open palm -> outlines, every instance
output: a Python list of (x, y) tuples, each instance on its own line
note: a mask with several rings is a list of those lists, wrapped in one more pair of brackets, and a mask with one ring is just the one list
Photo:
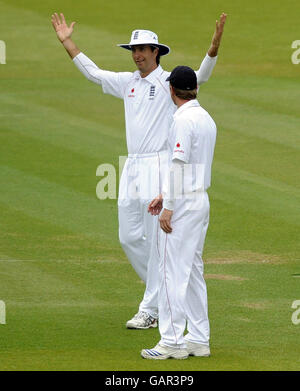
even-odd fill
[(51, 18), (52, 23), (53, 27), (56, 32), (58, 39), (62, 42), (68, 38), (70, 38), (73, 32), (73, 27), (74, 29), (75, 22), (72, 22), (70, 26), (67, 25), (64, 15), (61, 12), (60, 16), (56, 13), (54, 13)]
[(226, 22), (227, 14), (223, 13), (222, 13), (220, 17), (220, 21), (217, 20), (216, 23), (216, 29), (212, 40), (212, 44), (219, 47), (223, 32), (225, 23)]

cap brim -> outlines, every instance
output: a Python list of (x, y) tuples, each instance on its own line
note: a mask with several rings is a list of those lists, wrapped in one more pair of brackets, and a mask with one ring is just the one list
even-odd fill
[(126, 44), (117, 44), (117, 46), (118, 46), (125, 49), (130, 50), (131, 50), (131, 49), (130, 45)]
[[(160, 44), (155, 44), (144, 42), (146, 43), (140, 43), (136, 45), (147, 45), (158, 47), (157, 48), (159, 49), (159, 53), (161, 56), (169, 54), (171, 50), (170, 49), (168, 46)], [(131, 51), (131, 46), (135, 46), (135, 45), (123, 44), (119, 44), (116, 46), (118, 46)]]

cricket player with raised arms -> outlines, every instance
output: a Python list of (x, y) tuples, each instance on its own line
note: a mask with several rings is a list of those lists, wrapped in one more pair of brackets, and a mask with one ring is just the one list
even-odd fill
[[(124, 103), (128, 157), (122, 172), (119, 189), (118, 205), (119, 233), (120, 242), (128, 258), (139, 277), (146, 283), (145, 293), (136, 315), (126, 323), (127, 328), (138, 329), (145, 329), (157, 327), (158, 311), (158, 274), (159, 252), (158, 238), (159, 230), (158, 217), (153, 218), (148, 212), (149, 201), (162, 192), (161, 184), (168, 169), (168, 159), (167, 144), (168, 134), (176, 108), (170, 95), (168, 77), (171, 73), (165, 71), (160, 64), (160, 58), (170, 52), (170, 48), (166, 45), (159, 42), (157, 34), (149, 30), (133, 30), (129, 44), (119, 44), (120, 47), (130, 51), (134, 62), (137, 68), (136, 72), (114, 72), (101, 69), (79, 49), (71, 38), (75, 22), (67, 25), (64, 15), (55, 13), (52, 17), (52, 24), (59, 40), (68, 53), (75, 65), (88, 80), (101, 86), (104, 93), (123, 99)], [(216, 28), (211, 45), (199, 68), (195, 73), (198, 87), (208, 80), (216, 63), (218, 51), (227, 14), (221, 14), (220, 21), (216, 21)]]

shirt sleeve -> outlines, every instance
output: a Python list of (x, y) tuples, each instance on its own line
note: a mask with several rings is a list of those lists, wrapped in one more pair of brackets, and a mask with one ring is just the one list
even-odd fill
[(102, 86), (103, 92), (117, 97), (123, 99), (124, 97), (124, 92), (129, 81), (133, 74), (129, 72), (113, 72), (100, 69), (96, 64), (85, 55), (81, 51), (81, 53), (74, 57), (73, 61), (76, 66), (85, 77), (90, 81)]
[(173, 130), (175, 133), (175, 142), (173, 146), (172, 159), (173, 160), (177, 159), (187, 163), (189, 162), (191, 147), (192, 143), (191, 126), (190, 127), (187, 119), (176, 119), (174, 125)]
[(184, 167), (184, 162), (178, 159), (174, 159), (171, 164), (168, 175), (167, 182), (165, 187), (165, 191), (163, 191), (163, 207), (169, 210), (174, 210), (174, 204), (176, 199), (182, 195), (182, 182)]
[(217, 60), (217, 56), (213, 57), (210, 57), (207, 53), (201, 64), (200, 68), (196, 71), (195, 71), (197, 78), (197, 82), (198, 86), (202, 84), (207, 81), (210, 77), (215, 65)]

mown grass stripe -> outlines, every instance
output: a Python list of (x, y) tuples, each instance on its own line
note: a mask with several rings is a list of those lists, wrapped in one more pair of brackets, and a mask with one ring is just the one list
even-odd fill
[(100, 240), (107, 240), (111, 232), (105, 232), (101, 223), (104, 216), (111, 216), (111, 211), (103, 207), (103, 203), (95, 197), (84, 194), (77, 191), (72, 191), (66, 187), (29, 174), (24, 175), (24, 172), (3, 165), (1, 166), (0, 187), (5, 190), (0, 192), (0, 201), (17, 210), (19, 210), (28, 215), (68, 229), (70, 232), (80, 232), (84, 231), (92, 237), (99, 237)]
[(249, 171), (241, 169), (233, 165), (226, 163), (222, 161), (214, 161), (213, 166), (216, 171), (219, 175), (224, 174), (236, 177), (242, 181), (248, 181), (256, 184), (266, 188), (270, 190), (274, 190), (279, 193), (284, 193), (289, 195), (295, 198), (295, 202), (298, 202), (297, 198), (300, 197), (300, 189), (297, 188), (298, 184), (296, 182), (294, 186), (288, 185), (280, 181), (274, 180), (265, 176), (261, 175), (254, 174)]
[(6, 117), (2, 122), (2, 129), (6, 128), (35, 138), (53, 145), (62, 146), (75, 152), (91, 157), (100, 159), (103, 154), (112, 155), (115, 148), (114, 156), (126, 152), (125, 129), (117, 129), (105, 126), (99, 122), (85, 119), (70, 113), (67, 114), (53, 108), (40, 105), (36, 103), (23, 102), (25, 100), (14, 97), (8, 99), (6, 95), (2, 100), (7, 104), (14, 105), (13, 101), (18, 104), (22, 111), (26, 110), (27, 114), (22, 117), (22, 121), (12, 121), (12, 117)]

